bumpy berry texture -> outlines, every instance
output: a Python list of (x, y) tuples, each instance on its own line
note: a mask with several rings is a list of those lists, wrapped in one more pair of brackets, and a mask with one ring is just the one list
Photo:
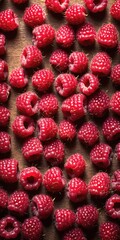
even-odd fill
[(17, 89), (24, 88), (28, 83), (28, 79), (23, 68), (19, 67), (21, 68), (17, 68), (13, 70), (12, 71), (9, 77), (9, 81), (11, 86), (15, 88), (19, 88)]
[(106, 76), (110, 74), (111, 68), (111, 60), (108, 54), (104, 52), (99, 52), (95, 55), (94, 56), (91, 61), (90, 68), (90, 69), (92, 72), (94, 74), (101, 77), (102, 76)]
[(12, 196), (9, 197), (8, 204), (8, 210), (15, 214), (23, 216), (24, 215), (27, 213), (29, 205), (29, 199), (27, 194), (23, 191), (19, 191), (21, 190), (17, 191), (16, 191), (10, 195)]
[(86, 10), (84, 6), (79, 4), (72, 4), (74, 5), (69, 6), (66, 11), (65, 14), (65, 18), (69, 24), (76, 25), (82, 24), (85, 20), (86, 16)]
[(120, 124), (119, 120), (118, 120), (114, 117), (108, 117), (104, 122), (102, 128), (102, 130), (103, 134), (107, 141), (111, 141), (116, 139), (119, 138), (120, 130)]
[(10, 158), (8, 159), (4, 159), (0, 161), (0, 178), (3, 182), (8, 183), (16, 183), (18, 180), (18, 172), (19, 168), (18, 165), (18, 161), (16, 159)]
[(120, 193), (120, 169), (116, 170), (113, 174), (113, 175), (111, 179), (111, 186), (113, 191), (118, 192)]
[(14, 13), (12, 9), (8, 9), (0, 12), (0, 29), (6, 32), (7, 30), (7, 32), (15, 30), (18, 28), (19, 24), (17, 15)]
[(97, 127), (94, 123), (89, 121), (89, 122), (83, 124), (80, 128), (78, 133), (78, 137), (80, 141), (90, 146), (92, 146), (98, 141), (99, 137), (99, 131)]
[(117, 85), (120, 85), (120, 64), (116, 64), (118, 65), (113, 66), (111, 72), (111, 76), (110, 76), (113, 83)]
[(5, 54), (6, 52), (6, 48), (5, 43), (6, 45), (6, 39), (5, 35), (1, 34), (0, 35), (0, 56)]
[(39, 102), (39, 106), (40, 114), (45, 117), (50, 117), (55, 115), (58, 111), (59, 105), (57, 97), (53, 94), (44, 94), (41, 98)]
[(17, 115), (12, 124), (12, 130), (16, 136), (20, 137), (21, 138), (26, 138), (30, 136), (34, 133), (35, 128), (34, 121), (29, 117), (22, 115)]
[(70, 122), (66, 120), (62, 120), (64, 121), (61, 121), (58, 128), (58, 132), (59, 136), (61, 139), (61, 140), (66, 141), (71, 141), (75, 138), (76, 134), (76, 130), (74, 125)]
[(0, 153), (6, 153), (10, 151), (11, 149), (11, 136), (6, 132), (1, 131), (0, 134)]
[(88, 66), (88, 59), (85, 53), (84, 52), (80, 52), (76, 51), (77, 52), (72, 52), (69, 57), (69, 70), (74, 73), (77, 74), (81, 74), (85, 72)]
[(42, 62), (42, 54), (40, 50), (35, 46), (30, 45), (26, 47), (25, 47), (22, 52), (20, 59), (21, 61), (21, 65), (24, 67), (29, 69), (30, 68), (34, 68), (39, 67)]
[(81, 26), (80, 26), (78, 30), (76, 35), (78, 43), (83, 46), (84, 46), (84, 47), (93, 45), (95, 43), (96, 35), (96, 31), (94, 27), (91, 23), (85, 23)]
[(11, 89), (11, 88), (8, 84), (4, 83), (0, 83), (0, 103), (3, 103), (7, 102), (8, 99), (10, 95)]
[(69, 0), (61, 0), (63, 1), (55, 0), (57, 1), (51, 0), (45, 0), (46, 7), (51, 11), (57, 13), (63, 13), (67, 8), (69, 4)]
[(110, 240), (108, 239), (115, 240), (119, 240), (119, 236), (120, 232), (119, 226), (115, 223), (111, 222), (104, 222), (106, 223), (102, 223), (99, 228), (99, 235), (101, 240)]
[(39, 160), (42, 153), (43, 149), (42, 145), (39, 139), (35, 137), (33, 137), (29, 139), (23, 144), (22, 151), (22, 153), (26, 161), (31, 162), (35, 162), (33, 161)]
[(66, 73), (58, 75), (56, 79), (55, 80), (55, 86), (56, 90), (61, 96), (66, 97), (70, 96), (71, 95), (75, 92), (77, 84), (77, 80), (74, 75)]
[(2, 212), (2, 210), (6, 209), (8, 204), (8, 195), (6, 191), (2, 188), (0, 188), (0, 212)]
[(101, 27), (100, 28), (97, 35), (97, 40), (100, 45), (106, 48), (113, 48), (117, 46), (118, 42), (118, 32), (116, 28), (113, 24), (109, 23), (110, 24), (105, 24)]
[(32, 77), (32, 83), (34, 88), (41, 92), (44, 92), (48, 90), (51, 86), (54, 80), (54, 76), (53, 72), (49, 69), (44, 69), (36, 71)]
[(87, 73), (80, 78), (80, 83), (79, 81), (78, 87), (82, 93), (86, 95), (86, 96), (90, 96), (92, 94), (98, 89), (100, 84), (99, 81), (98, 77), (90, 73)]
[(76, 227), (77, 228), (74, 228), (68, 231), (64, 234), (63, 240), (77, 240), (75, 239), (80, 240), (86, 240), (86, 239), (81, 229)]
[(68, 66), (68, 55), (64, 50), (58, 49), (54, 51), (51, 55), (49, 61), (52, 66), (56, 69), (61, 72), (62, 71), (63, 71), (67, 70)]
[(112, 17), (116, 20), (120, 21), (120, 1), (118, 0), (116, 0), (112, 5), (110, 9), (110, 13)]
[(69, 177), (73, 178), (74, 177), (79, 177), (84, 173), (86, 164), (84, 157), (80, 154), (78, 153), (76, 153), (72, 155), (66, 160), (64, 167)]
[(115, 152), (116, 158), (119, 162), (120, 160), (120, 143), (118, 143), (115, 148)]
[(87, 184), (82, 180), (78, 178), (73, 178), (68, 182), (67, 191), (67, 195), (69, 199), (73, 202), (78, 203), (76, 202), (80, 202), (86, 199), (87, 197), (88, 190), (87, 189)]
[(8, 125), (10, 117), (10, 110), (7, 108), (3, 106), (0, 106), (0, 126), (5, 127)]
[(110, 107), (112, 111), (119, 115), (120, 115), (120, 91), (118, 91), (114, 93), (111, 98), (110, 103)]
[(7, 239), (16, 239), (20, 233), (20, 223), (16, 220), (17, 219), (11, 216), (7, 216), (3, 218), (0, 221), (0, 234), (1, 238), (6, 240)]
[(120, 219), (120, 212), (119, 208), (120, 202), (120, 195), (116, 194), (113, 195), (109, 198), (108, 199), (106, 202), (105, 207), (105, 209), (107, 213), (111, 218), (116, 219)]
[(41, 237), (43, 228), (41, 221), (36, 217), (29, 217), (31, 218), (27, 218), (23, 223), (21, 229), (22, 234), (23, 238), (27, 240), (27, 239), (32, 240), (37, 240)]
[(75, 220), (75, 214), (72, 210), (66, 209), (57, 209), (54, 214), (55, 218), (55, 224), (56, 228), (58, 231), (62, 231), (66, 230), (72, 226), (74, 224)]
[(95, 13), (104, 11), (106, 9), (108, 2), (108, 0), (100, 0), (96, 2), (97, 1), (91, 0), (84, 0), (85, 3), (87, 8), (92, 12)]
[(6, 61), (0, 59), (0, 82), (1, 82), (5, 81), (8, 75), (8, 65)]
[(62, 47), (67, 48), (72, 46), (74, 42), (75, 36), (74, 37), (74, 32), (71, 26), (70, 26), (66, 24), (67, 25), (61, 25), (59, 29), (57, 30), (56, 35), (56, 40), (57, 44), (61, 46)]
[(39, 139), (43, 142), (50, 140), (53, 138), (55, 138), (57, 134), (57, 125), (53, 119), (51, 118), (40, 118), (37, 122), (38, 128), (39, 128), (38, 132), (39, 131), (38, 135)]

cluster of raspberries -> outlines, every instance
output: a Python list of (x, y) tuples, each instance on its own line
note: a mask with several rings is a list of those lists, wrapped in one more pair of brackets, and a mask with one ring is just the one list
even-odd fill
[[(53, 19), (58, 15), (65, 18), (65, 23), (56, 30), (47, 20), (47, 15), (44, 9), (38, 4), (32, 4), (26, 8), (28, 0), (11, 0), (16, 7), (22, 6), (24, 8), (23, 21), (32, 31), (32, 44), (25, 47), (21, 54), (20, 60), (21, 66), (15, 69), (8, 75), (8, 63), (4, 60), (0, 58), (0, 159), (0, 181), (3, 185), (0, 189), (0, 239), (15, 239), (38, 240), (45, 236), (44, 225), (45, 221), (53, 219), (52, 223), (54, 224), (58, 233), (62, 232), (61, 236), (63, 240), (86, 240), (91, 229), (97, 231), (100, 240), (120, 240), (120, 226), (118, 221), (120, 220), (120, 169), (116, 168), (120, 161), (120, 92), (118, 88), (120, 85), (120, 64), (112, 65), (112, 59), (110, 55), (113, 50), (120, 55), (119, 33), (115, 25), (116, 21), (120, 21), (120, 0), (116, 0), (109, 9), (110, 17), (114, 19), (114, 23), (104, 23), (97, 31), (93, 25), (86, 20), (89, 13), (96, 19), (96, 14), (103, 11), (107, 8), (108, 0), (84, 0), (85, 6), (77, 3), (69, 6), (69, 0), (45, 0), (45, 5), (48, 11), (54, 12)], [(0, 11), (0, 57), (4, 56), (6, 52), (6, 32), (10, 32), (14, 33), (19, 26), (19, 19), (12, 9)], [(91, 166), (88, 168), (89, 163), (80, 152), (76, 152), (71, 155), (64, 162), (67, 143), (75, 143), (77, 137), (82, 146), (88, 148)], [(19, 161), (15, 158), (10, 156), (12, 148), (10, 132), (17, 137), (13, 139), (21, 145), (21, 154), (25, 161), (26, 167), (21, 169)], [(11, 111), (8, 107), (8, 99), (12, 88), (16, 93), (16, 107), (19, 114), (13, 118), (9, 134), (7, 128), (9, 124)], [(45, 60), (43, 50), (53, 44), (54, 40), (59, 48), (55, 49), (50, 55), (48, 68), (41, 68), (42, 64)], [(75, 209), (56, 207), (57, 199), (65, 195), (71, 203), (75, 204)], [(108, 92), (102, 89), (105, 81), (111, 81), (115, 90), (111, 97)], [(89, 56), (85, 52), (90, 48), (95, 47), (96, 43), (102, 50), (98, 52), (89, 61)], [(99, 203), (102, 202), (103, 210), (110, 219), (101, 223), (100, 218)], [(76, 40), (81, 49), (86, 51), (70, 50)], [(39, 165), (42, 156), (45, 163), (50, 168), (40, 169)], [(26, 90), (29, 80), (29, 69), (32, 74), (30, 90)], [(116, 162), (114, 172), (110, 175), (110, 168), (114, 159)], [(91, 177), (90, 169), (93, 164), (95, 174)], [(88, 174), (89, 182), (84, 181), (84, 174)], [(58, 114), (62, 115), (64, 119), (60, 119)], [(44, 194), (40, 189), (44, 187)], [(9, 188), (13, 190), (8, 193)], [(103, 123), (101, 127), (98, 123)], [(15, 189), (18, 185), (20, 189)], [(1, 6), (4, 4), (0, 1)], [(89, 203), (89, 199), (93, 199)]]

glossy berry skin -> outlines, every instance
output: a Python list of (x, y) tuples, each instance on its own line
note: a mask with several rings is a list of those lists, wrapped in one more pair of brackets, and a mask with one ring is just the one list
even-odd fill
[(63, 240), (86, 240), (86, 239), (81, 229), (76, 227), (77, 228), (73, 228), (68, 231), (64, 234)]
[(98, 31), (97, 38), (98, 43), (103, 47), (108, 48), (113, 48), (117, 46), (118, 42), (118, 33), (117, 29), (113, 24), (109, 23), (110, 24), (105, 24), (101, 27), (100, 28)]
[(52, 66), (56, 69), (61, 72), (67, 70), (68, 66), (68, 55), (66, 51), (65, 53), (65, 51), (61, 49), (58, 49), (54, 51), (51, 55), (49, 61)]
[(18, 162), (17, 160), (12, 158), (7, 158), (9, 159), (4, 159), (0, 161), (0, 178), (3, 182), (8, 183), (16, 183), (18, 180), (18, 170), (19, 170), (18, 166)]
[(87, 194), (88, 192), (87, 188), (87, 184), (82, 180), (78, 178), (73, 178), (68, 182), (67, 191), (67, 195), (69, 199), (73, 202), (78, 203), (76, 202), (81, 202), (87, 198)]
[(81, 176), (84, 173), (85, 169), (85, 164), (86, 166), (85, 160), (81, 154), (77, 153), (76, 153), (72, 155), (66, 160), (64, 167), (69, 177), (73, 178), (77, 177), (76, 178)]
[(8, 75), (8, 65), (6, 61), (0, 59), (0, 82), (1, 82), (5, 81)]
[(39, 139), (35, 137), (31, 137), (33, 138), (30, 138), (24, 142), (22, 149), (22, 153), (24, 157), (27, 162), (33, 162), (40, 159), (41, 153), (42, 155), (43, 148), (41, 143)]
[(42, 55), (41, 51), (35, 46), (29, 45), (23, 49), (20, 59), (22, 67), (24, 67), (28, 69), (30, 68), (34, 68), (39, 67), (42, 62)]
[(114, 117), (108, 117), (104, 122), (102, 127), (102, 131), (104, 136), (107, 141), (111, 141), (119, 138), (120, 128), (120, 124), (119, 120), (118, 120)]
[(90, 73), (88, 73), (84, 74), (80, 79), (80, 83), (79, 81), (78, 87), (82, 93), (86, 95), (86, 96), (90, 96), (92, 94), (98, 89), (100, 84), (99, 81), (98, 77)]
[(39, 106), (40, 114), (45, 117), (51, 117), (55, 115), (58, 111), (59, 105), (57, 98), (54, 94), (44, 94), (41, 98), (39, 102)]
[(27, 218), (22, 224), (21, 230), (23, 238), (27, 240), (27, 239), (32, 240), (37, 240), (41, 237), (43, 229), (43, 227), (41, 221), (36, 217), (29, 217), (31, 218)]
[(104, 11), (106, 9), (108, 2), (108, 0), (103, 0), (96, 2), (93, 0), (84, 0), (85, 3), (87, 8), (88, 8), (88, 10), (94, 13), (96, 13)]
[(116, 20), (120, 21), (120, 1), (118, 0), (116, 0), (112, 5), (110, 9), (110, 13), (112, 17)]
[(0, 219), (0, 234), (1, 238), (6, 240), (9, 239), (16, 239), (20, 233), (20, 223), (16, 220), (17, 219), (11, 216), (5, 216), (4, 218)]
[(64, 48), (68, 48), (72, 46), (74, 42), (75, 39), (74, 32), (71, 26), (70, 26), (66, 24), (67, 25), (61, 25), (59, 29), (57, 30), (56, 35), (56, 41), (58, 45)]
[(11, 88), (8, 84), (4, 83), (0, 83), (0, 103), (3, 103), (7, 102), (11, 91)]
[(4, 34), (0, 34), (0, 56), (5, 54), (6, 52), (6, 47), (5, 46), (6, 42), (6, 38)]
[(51, 87), (54, 80), (54, 76), (53, 72), (49, 69), (42, 69), (37, 71), (36, 71), (32, 77), (32, 84), (34, 88), (40, 92), (44, 92), (48, 90)]
[(55, 87), (57, 92), (63, 97), (67, 97), (74, 93), (76, 89), (77, 84), (77, 80), (74, 75), (67, 73), (62, 74), (58, 75), (56, 79), (55, 80)]
[(96, 35), (96, 31), (94, 27), (91, 23), (85, 23), (81, 26), (80, 26), (78, 30), (76, 35), (78, 43), (83, 46), (84, 46), (84, 47), (93, 45), (95, 43)]
[(116, 158), (119, 162), (120, 160), (120, 143), (118, 143), (115, 148), (115, 152)]
[(69, 70), (74, 73), (77, 74), (81, 74), (85, 72), (88, 66), (88, 59), (85, 53), (84, 52), (80, 52), (76, 51), (74, 52), (72, 52), (69, 57)]
[(9, 77), (9, 81), (10, 85), (14, 88), (16, 88), (20, 89), (25, 87), (28, 83), (28, 79), (23, 68), (19, 67), (21, 68), (17, 68), (13, 70), (12, 71)]
[(115, 240), (119, 240), (119, 236), (120, 232), (119, 226), (115, 223), (111, 222), (104, 222), (106, 223), (102, 223), (99, 228), (99, 235), (101, 240), (110, 240), (108, 239)]
[(39, 129), (38, 138), (43, 142), (50, 140), (53, 138), (55, 138), (57, 134), (57, 125), (53, 119), (51, 118), (40, 118), (37, 122), (37, 123)]
[(66, 209), (64, 209), (60, 208), (62, 209), (57, 209), (54, 214), (55, 220), (55, 225), (57, 230), (59, 231), (63, 231), (68, 229), (74, 224), (75, 220), (75, 214), (72, 210)]
[(113, 83), (117, 85), (120, 85), (120, 64), (116, 64), (118, 65), (113, 66), (111, 72), (111, 76), (110, 77)]
[(29, 204), (29, 199), (27, 194), (23, 191), (17, 190), (19, 191), (15, 191), (14, 194), (13, 192), (9, 198), (8, 203), (8, 210), (15, 214), (22, 216), (25, 215), (28, 210)]
[(58, 128), (58, 132), (59, 136), (62, 141), (71, 141), (75, 138), (76, 134), (76, 130), (74, 125), (70, 122), (66, 120), (62, 120), (64, 121), (61, 121)]
[(100, 76), (100, 77), (109, 75), (111, 70), (111, 60), (108, 54), (104, 52), (99, 52), (95, 55), (94, 56), (91, 61), (90, 68), (91, 72), (95, 75)]
[(120, 91), (116, 91), (112, 96), (110, 102), (110, 107), (113, 112), (119, 115), (120, 115)]
[(6, 9), (8, 10), (1, 11), (0, 14), (0, 29), (6, 32), (9, 32), (17, 29), (19, 25), (18, 18), (16, 14), (14, 13), (12, 9)]
[(7, 208), (8, 200), (8, 195), (6, 191), (2, 188), (0, 188), (0, 212), (1, 212)]
[(86, 10), (84, 6), (79, 4), (74, 4), (70, 6), (69, 6), (66, 11), (65, 14), (65, 18), (68, 23), (73, 25), (77, 25), (81, 24), (85, 21), (86, 15)]
[(111, 186), (113, 191), (120, 193), (120, 169), (116, 170), (113, 174), (113, 175), (111, 179)]
[(6, 153), (10, 151), (11, 149), (11, 136), (6, 132), (0, 131), (0, 153)]
[(45, 4), (47, 8), (51, 11), (55, 13), (63, 13), (67, 8), (69, 4), (69, 0), (63, 0), (62, 2), (58, 0), (54, 1), (55, 0), (45, 0)]
[(120, 195), (116, 194), (113, 195), (109, 198), (108, 199), (106, 202), (105, 207), (105, 209), (107, 213), (110, 217), (114, 219), (118, 219), (119, 221), (120, 217), (120, 211), (119, 207), (120, 203)]
[(83, 124), (79, 130), (78, 135), (79, 140), (85, 144), (90, 145), (88, 146), (92, 146), (98, 141), (99, 137), (99, 131), (97, 127), (94, 123), (89, 121), (89, 122)]
[[(34, 132), (35, 128), (34, 121), (29, 117), (22, 115), (17, 115), (12, 124), (12, 130), (16, 136), (20, 137), (21, 138), (25, 138), (31, 136)], [(27, 124), (27, 128), (26, 126)]]
[(9, 109), (3, 106), (0, 106), (0, 126), (5, 127), (8, 125), (10, 117), (10, 113)]

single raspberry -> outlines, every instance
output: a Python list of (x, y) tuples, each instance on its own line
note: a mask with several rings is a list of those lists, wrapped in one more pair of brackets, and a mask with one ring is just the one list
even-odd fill
[(76, 216), (76, 220), (77, 224), (81, 226), (86, 229), (92, 228), (93, 227), (97, 224), (99, 215), (99, 213), (97, 209), (94, 205), (90, 204), (89, 205), (85, 205), (77, 209)]
[(14, 13), (12, 9), (6, 9), (8, 10), (1, 11), (0, 14), (0, 29), (4, 31), (12, 31), (18, 28), (19, 24), (17, 15)]
[(8, 159), (4, 159), (0, 161), (0, 178), (3, 182), (10, 183), (16, 183), (18, 180), (18, 161), (16, 159), (10, 158)]
[(91, 23), (84, 23), (78, 30), (76, 35), (78, 43), (83, 46), (85, 47), (86, 46), (90, 46), (94, 44), (95, 43), (96, 35), (96, 31), (94, 27)]
[(1, 34), (0, 35), (0, 55), (4, 55), (6, 53), (6, 49), (5, 45), (6, 43), (6, 39), (5, 35)]
[(102, 76), (106, 76), (110, 74), (111, 68), (111, 60), (108, 54), (104, 52), (99, 52), (92, 58), (91, 62), (90, 69), (92, 72), (94, 74), (101, 77)]
[(98, 1), (92, 0), (84, 0), (84, 1), (86, 5), (86, 6), (89, 10), (90, 11), (94, 13), (101, 12), (105, 10), (107, 6), (108, 2), (108, 0), (96, 0)]
[(8, 200), (8, 210), (15, 214), (21, 215), (21, 216), (26, 214), (27, 210), (28, 212), (29, 202), (29, 198), (27, 194), (23, 191), (19, 191), (21, 190), (17, 191), (16, 191), (12, 194), (11, 195)]
[(33, 28), (44, 23), (46, 18), (46, 15), (44, 11), (39, 4), (32, 4), (31, 6), (26, 8), (24, 14), (23, 19), (24, 21), (28, 26)]
[(120, 115), (120, 91), (116, 91), (112, 96), (110, 102), (110, 107), (112, 111), (119, 115)]
[(70, 122), (66, 120), (64, 120), (60, 122), (58, 130), (59, 138), (60, 136), (61, 140), (66, 141), (71, 141), (75, 138), (76, 134), (76, 130), (74, 125)]
[(26, 76), (24, 69), (20, 67), (21, 68), (17, 68), (13, 70), (12, 71), (9, 77), (9, 81), (11, 86), (15, 88), (19, 88), (17, 89), (24, 88), (28, 83), (28, 78)]
[(66, 24), (67, 25), (61, 25), (59, 29), (57, 30), (56, 35), (56, 40), (57, 44), (61, 46), (62, 47), (67, 48), (72, 46), (74, 42), (75, 38), (73, 29), (70, 27), (72, 26), (70, 26)]
[(47, 141), (51, 139), (56, 137), (57, 133), (57, 125), (53, 119), (51, 118), (40, 118), (37, 122), (37, 123), (39, 130), (38, 136), (40, 140), (44, 142), (45, 141)]
[(91, 178), (91, 179), (88, 185), (88, 189), (90, 193), (91, 196), (96, 197), (102, 198), (107, 196), (109, 194), (110, 190), (110, 178), (108, 174), (104, 172), (100, 172), (96, 174)]
[(72, 210), (68, 209), (57, 209), (54, 214), (55, 218), (55, 225), (57, 230), (59, 231), (63, 231), (69, 229), (71, 227), (72, 227), (75, 222), (75, 214)]
[(117, 46), (118, 42), (118, 33), (117, 29), (113, 24), (109, 23), (110, 24), (105, 24), (101, 27), (100, 28), (98, 31), (97, 38), (98, 43), (103, 47), (108, 48), (113, 48)]
[(100, 84), (99, 81), (98, 77), (90, 73), (87, 73), (80, 78), (80, 82), (79, 82), (78, 86), (81, 92), (87, 96), (89, 96), (95, 92), (99, 87)]
[(69, 4), (69, 0), (61, 0), (63, 1), (55, 0), (56, 1), (52, 0), (45, 0), (45, 4), (48, 9), (53, 12), (58, 13), (63, 13), (67, 8)]
[(47, 218), (52, 215), (53, 210), (54, 208), (54, 204), (52, 198), (49, 196), (44, 194), (40, 194), (35, 196), (32, 198), (31, 204), (31, 208), (32, 214), (36, 216), (40, 219), (42, 219), (42, 220)]
[(7, 108), (3, 106), (0, 106), (0, 126), (5, 127), (7, 126), (10, 118), (10, 110)]
[(120, 1), (118, 0), (116, 0), (112, 5), (110, 9), (110, 13), (112, 17), (116, 20), (120, 21)]
[(60, 165), (63, 162), (64, 158), (64, 152), (65, 152), (63, 143), (59, 140), (57, 139), (55, 140), (50, 142), (45, 145), (44, 144), (44, 149), (43, 153), (45, 158), (47, 162), (54, 166), (56, 165)]
[(81, 118), (85, 115), (86, 111), (85, 107), (86, 101), (86, 97), (82, 94), (75, 94), (63, 101), (61, 108), (62, 111), (64, 116), (65, 117), (69, 120), (71, 121), (75, 121)]
[(32, 191), (36, 190), (41, 186), (42, 182), (42, 175), (40, 171), (35, 167), (26, 167), (28, 168), (24, 168), (20, 173), (19, 178), (20, 183), (24, 189), (28, 191)]
[(0, 153), (6, 153), (10, 151), (11, 149), (11, 136), (6, 132), (0, 131)]
[(32, 119), (26, 116), (20, 115), (18, 117), (17, 115), (12, 124), (12, 129), (14, 133), (15, 134), (19, 137), (24, 138), (31, 136), (34, 133), (35, 127), (34, 123)]
[(20, 59), (21, 61), (21, 65), (26, 68), (34, 68), (39, 67), (42, 62), (42, 54), (40, 50), (35, 46), (30, 45), (26, 47), (25, 47), (22, 52)]
[(117, 85), (120, 85), (120, 64), (116, 64), (118, 65), (113, 66), (111, 72), (111, 76), (110, 76), (113, 83)]
[(25, 219), (26, 220), (22, 223), (22, 227), (21, 230), (23, 238), (27, 240), (27, 239), (32, 240), (36, 240), (40, 239), (41, 235), (42, 235), (43, 227), (43, 226), (40, 220), (36, 217), (32, 217)]
[(81, 154), (77, 153), (72, 155), (66, 160), (64, 167), (66, 171), (69, 176), (69, 177), (73, 178), (75, 177), (79, 177), (84, 173), (86, 164), (85, 161), (84, 157)]
[(120, 169), (116, 170), (113, 174), (113, 175), (111, 179), (111, 184), (112, 190), (117, 191), (115, 192), (120, 192)]
[(7, 208), (8, 202), (8, 195), (6, 191), (2, 188), (0, 188), (0, 212), (5, 209)]
[(63, 176), (62, 171), (60, 168), (56, 167), (53, 167), (49, 169), (45, 172), (43, 180), (43, 183), (44, 185), (47, 190), (48, 191), (53, 193), (60, 192), (62, 191), (65, 186), (65, 181)]
[(74, 75), (67, 73), (62, 74), (58, 75), (55, 81), (55, 86), (56, 90), (61, 96), (66, 97), (67, 97), (74, 93), (76, 89), (77, 84), (77, 80)]
[(16, 239), (20, 233), (20, 224), (14, 217), (10, 216), (7, 216), (3, 218), (0, 221), (0, 234), (1, 238), (6, 240), (9, 239)]
[(12, 0), (12, 2), (18, 5), (20, 5), (24, 4), (29, 0)]
[(120, 130), (120, 124), (119, 120), (118, 120), (114, 117), (108, 117), (104, 122), (102, 127), (102, 131), (104, 136), (106, 139), (106, 140), (111, 141), (116, 139), (119, 138)]
[(73, 202), (78, 203), (76, 202), (80, 202), (86, 199), (87, 197), (88, 190), (87, 187), (86, 183), (82, 180), (78, 178), (73, 178), (68, 182), (67, 191), (67, 195), (69, 199)]
[(116, 194), (113, 195), (109, 198), (108, 199), (106, 202), (105, 207), (105, 209), (107, 213), (111, 218), (116, 219), (120, 219), (120, 195)]
[(58, 109), (59, 105), (58, 100), (54, 94), (44, 94), (41, 98), (39, 102), (39, 109), (41, 114), (45, 117), (50, 117), (55, 115), (58, 111)]
[(63, 240), (86, 240), (86, 239), (81, 229), (79, 228), (74, 228), (66, 232), (63, 238)]
[(74, 52), (72, 52), (69, 57), (69, 70), (74, 73), (79, 74), (81, 74), (85, 72), (88, 66), (88, 60), (87, 56), (84, 52), (80, 52), (76, 51)]
[(52, 66), (56, 69), (61, 72), (62, 71), (63, 71), (67, 70), (68, 66), (68, 55), (64, 50), (58, 49), (54, 51), (51, 55), (49, 61)]
[(11, 88), (8, 84), (4, 83), (0, 83), (0, 102), (3, 103), (7, 102), (8, 99), (10, 94)]
[(19, 112), (28, 116), (32, 116), (36, 114), (38, 112), (38, 108), (39, 102), (38, 103), (39, 98), (38, 97), (35, 93), (31, 91), (27, 91), (27, 92), (21, 94), (17, 97), (16, 101), (16, 105)]
[(120, 143), (118, 143), (115, 148), (115, 152), (116, 158), (119, 162), (120, 160)]
[(36, 71), (32, 77), (32, 84), (34, 88), (41, 92), (44, 92), (48, 90), (51, 86), (54, 80), (54, 76), (53, 72), (49, 69), (44, 69)]
[(34, 28), (33, 33), (32, 31), (33, 35), (33, 41), (34, 45), (38, 47), (38, 48), (42, 48), (47, 46), (53, 43), (55, 36), (55, 31), (53, 27), (49, 24), (43, 24), (39, 26)]
[(0, 82), (5, 81), (8, 75), (8, 65), (6, 61), (0, 59)]
[(106, 223), (102, 223), (99, 228), (99, 235), (101, 240), (110, 240), (108, 239), (113, 240), (119, 240), (120, 231), (119, 227), (116, 223), (110, 222), (104, 222)]
[(90, 146), (92, 146), (97, 142), (99, 138), (99, 134), (100, 134), (98, 129), (97, 127), (94, 123), (89, 121), (89, 122), (84, 123), (81, 127), (78, 133), (78, 137), (80, 141)]
[(23, 144), (22, 151), (22, 153), (25, 159), (29, 162), (34, 162), (35, 160), (39, 160), (42, 153), (43, 149), (42, 145), (39, 139), (35, 137), (33, 137), (29, 139)]
[(83, 24), (81, 23), (85, 22), (86, 14), (86, 10), (84, 6), (80, 4), (74, 4), (70, 6), (69, 6), (66, 11), (65, 14), (65, 18), (69, 24), (76, 25)]

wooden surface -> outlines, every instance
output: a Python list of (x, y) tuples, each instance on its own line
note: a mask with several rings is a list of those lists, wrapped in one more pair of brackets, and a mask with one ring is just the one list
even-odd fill
[[(4, 0), (0, 6), (0, 10), (5, 10), (3, 9), (11, 8), (15, 11), (19, 18), (20, 23), (20, 27), (15, 35), (7, 34), (7, 53), (5, 58), (8, 63), (9, 67), (9, 73), (16, 67), (20, 67), (20, 55), (23, 48), (27, 45), (32, 43), (32, 36), (31, 31), (24, 23), (22, 19), (24, 8), (20, 9), (12, 4), (10, 0)], [(22, 156), (21, 151), (22, 142), (19, 142), (17, 138), (12, 134), (11, 128), (11, 124), (17, 114), (15, 103), (16, 97), (19, 93), (19, 92), (12, 90), (11, 96), (8, 104), (11, 111), (11, 117), (10, 122), (9, 131), (12, 137), (12, 149), (11, 156), (18, 159), (19, 163), (20, 171), (26, 164), (26, 163)], [(65, 159), (72, 154), (78, 152), (84, 155), (87, 164), (85, 174), (83, 178), (88, 182), (91, 177), (98, 171), (90, 162), (89, 157), (89, 149), (79, 143), (78, 139), (70, 144), (65, 145)], [(88, 13), (87, 20), (94, 24), (97, 30), (103, 23), (112, 21), (110, 16), (108, 14), (109, 8), (114, 1), (112, 0), (109, 3), (108, 9), (105, 13), (93, 15)], [(57, 240), (61, 238), (55, 229), (54, 224), (49, 221), (44, 226), (44, 240)], [(81, 206), (82, 204), (75, 205), (69, 202), (65, 194), (60, 196), (55, 199), (55, 208), (70, 208), (76, 210), (77, 206)], [(64, 22), (62, 17), (57, 16), (54, 14), (47, 12), (47, 22), (51, 23), (53, 27), (58, 28), (60, 24)], [(96, 45), (95, 47), (88, 49), (83, 49), (76, 44), (70, 51), (76, 49), (80, 51), (83, 50), (88, 54), (90, 60), (96, 51), (102, 50)], [(51, 45), (47, 51), (43, 51), (44, 58), (43, 67), (50, 67), (49, 62), (49, 57), (51, 53), (55, 47)], [(109, 96), (114, 90), (109, 78), (102, 81), (101, 88), (107, 89)], [(104, 213), (104, 202), (100, 203), (93, 202), (100, 210), (100, 214), (99, 223), (107, 219), (108, 219)], [(87, 239), (96, 240), (98, 239), (98, 232), (97, 234), (98, 229), (96, 228), (91, 234), (87, 233)], [(43, 174), (48, 168), (48, 166), (43, 158), (38, 166)], [(117, 162), (114, 156), (113, 160), (112, 165), (108, 171), (111, 175), (113, 171), (118, 168)], [(113, 59), (113, 65), (115, 62), (119, 62), (119, 58), (116, 50), (112, 52), (109, 52)], [(35, 3), (40, 3), (44, 7), (44, 1), (37, 0), (37, 1), (30, 0), (28, 4)], [(32, 73), (29, 73), (29, 85), (26, 90), (32, 89), (31, 82), (31, 77)], [(62, 115), (60, 109), (57, 118), (57, 123), (62, 119)], [(99, 129), (101, 129), (103, 119), (96, 122), (99, 126)], [(59, 105), (61, 105), (62, 99), (57, 95), (59, 99)], [(38, 191), (40, 193), (45, 191), (43, 188)], [(74, 0), (69, 2), (72, 4), (77, 2)], [(119, 31), (120, 27), (115, 23)], [(101, 141), (105, 141), (104, 140), (101, 135)], [(92, 202), (91, 201), (88, 196), (88, 202)], [(35, 135), (38, 134), (36, 130)], [(77, 1), (80, 3), (81, 1)]]

